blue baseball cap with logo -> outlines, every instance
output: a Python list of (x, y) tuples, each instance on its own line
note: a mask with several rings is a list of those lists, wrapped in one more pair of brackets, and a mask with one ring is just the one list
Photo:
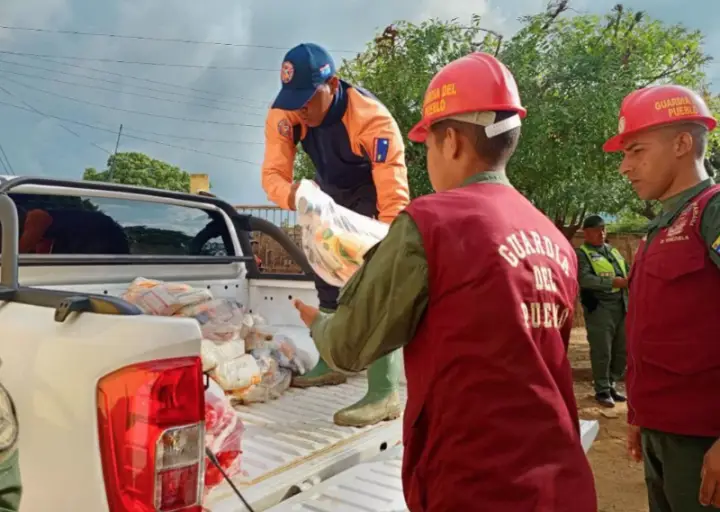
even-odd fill
[(318, 88), (335, 75), (336, 71), (335, 63), (329, 53), (318, 45), (311, 43), (303, 43), (293, 48), (285, 55), (281, 68), (281, 76), (282, 88), (271, 108), (291, 111), (301, 109), (312, 97)]

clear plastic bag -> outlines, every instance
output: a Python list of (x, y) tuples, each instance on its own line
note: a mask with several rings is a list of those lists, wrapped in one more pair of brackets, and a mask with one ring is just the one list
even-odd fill
[(248, 390), (261, 382), (262, 374), (255, 358), (251, 354), (246, 354), (238, 358), (227, 361), (220, 361), (217, 365), (209, 374), (212, 379), (219, 384), (222, 389), (226, 392), (243, 392)]
[(261, 402), (265, 402), (279, 398), (290, 386), (292, 374), (289, 369), (280, 367), (277, 360), (272, 356), (269, 349), (253, 351), (253, 356), (257, 362), (259, 368), (262, 373), (262, 380), (258, 385), (246, 390), (231, 393), (232, 398), (247, 404)]
[(296, 196), (296, 207), (298, 214), (298, 221), (302, 230), (302, 247), (314, 271), (329, 284), (340, 287), (344, 285), (362, 264), (365, 253), (386, 236), (389, 228), (386, 224), (354, 212), (337, 204), (315, 184), (308, 180), (301, 180)]
[(186, 284), (178, 283), (169, 283), (138, 277), (130, 285), (127, 291), (122, 295), (123, 299), (137, 306), (147, 315), (172, 316), (185, 307), (208, 301), (213, 299), (212, 294), (207, 290), (194, 288)]
[(207, 372), (214, 369), (223, 362), (235, 359), (245, 355), (245, 346), (244, 341), (240, 339), (223, 342), (218, 342), (206, 339), (203, 339), (201, 343), (201, 356), (203, 367), (203, 372)]
[(181, 307), (174, 315), (194, 318), (200, 323), (202, 334), (205, 339), (216, 341), (229, 341), (239, 338), (242, 327), (244, 312), (242, 305), (235, 301), (224, 299), (211, 299)]
[[(205, 393), (205, 446), (210, 449), (217, 459), (224, 471), (231, 477), (242, 472), (241, 466), (242, 438), (244, 431), (244, 426), (241, 419), (223, 392), (216, 384), (211, 382), (210, 386)], [(205, 463), (206, 468), (204, 486), (205, 495), (224, 480), (223, 476), (213, 463), (206, 456)]]

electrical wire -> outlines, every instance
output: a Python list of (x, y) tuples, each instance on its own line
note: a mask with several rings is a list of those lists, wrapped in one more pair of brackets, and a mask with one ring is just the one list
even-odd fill
[[(6, 175), (9, 174), (10, 174), (10, 172), (3, 158), (0, 157), (0, 164), (2, 167)], [(14, 176), (14, 173), (13, 174)]]
[[(64, 62), (58, 62), (48, 58), (31, 56), (30, 58), (41, 60), (50, 63), (62, 66), (92, 71), (122, 78), (123, 80), (130, 79), (158, 85), (162, 85), (173, 88), (222, 98), (233, 98), (252, 102), (261, 103), (264, 107), (269, 106), (271, 100), (264, 101), (233, 95), (226, 95), (218, 92), (178, 85), (173, 83), (150, 79), (127, 74), (110, 71), (90, 66), (86, 66)], [(225, 100), (207, 98), (213, 101), (221, 101), (226, 102)]]
[[(21, 31), (70, 35), (139, 40), (161, 42), (168, 42), (201, 45), (207, 45), (231, 47), (267, 49), (287, 51), (290, 48), (268, 45), (260, 45), (236, 43), (212, 41), (204, 41), (187, 39), (171, 38), (163, 38), (151, 36), (140, 36), (126, 35), (107, 33), (89, 32), (73, 30), (63, 30), (0, 25), (0, 29), (16, 31)], [(328, 50), (334, 53), (351, 53), (356, 54), (361, 52), (350, 50)]]
[[(127, 132), (137, 133), (184, 140), (188, 140), (200, 142), (240, 145), (264, 145), (265, 143), (261, 141), (252, 141), (225, 139), (216, 139), (200, 137), (188, 136), (138, 129), (124, 124), (123, 131), (124, 136), (128, 136)], [(105, 131), (109, 133), (117, 133), (117, 129), (98, 126), (98, 123), (92, 124), (64, 117), (43, 113), (44, 117), (81, 126), (92, 129)], [(9, 107), (21, 110), (38, 113), (33, 110), (0, 100), (0, 104)]]
[(9, 172), (14, 176), (16, 176), (16, 174), (13, 167), (10, 162), (4, 149), (1, 143), (0, 144), (0, 152), (4, 158), (4, 159), (7, 164), (7, 167), (4, 162), (3, 164), (3, 168), (5, 168), (7, 172), (8, 168)]
[[(220, 154), (200, 150), (193, 148), (171, 144), (165, 142), (143, 137), (123, 133), (122, 137), (146, 142), (154, 144), (215, 157), (260, 167), (260, 163)], [(57, 120), (62, 119), (67, 122), (71, 122), (90, 129), (103, 132), (116, 134), (116, 131), (87, 123), (79, 121), (75, 121), (43, 113), (32, 107), (27, 108), (9, 103), (0, 100), (0, 105), (11, 107), (16, 109), (35, 113), (44, 117)], [(10, 92), (1, 86), (0, 86), (1, 91)], [(70, 132), (81, 138), (77, 133)], [(107, 153), (111, 154), (110, 152), (100, 148)]]
[(122, 108), (72, 97), (37, 87), (3, 76), (3, 80), (23, 87), (24, 88), (37, 91), (46, 94), (73, 101), (84, 104), (112, 110), (140, 115), (186, 122), (227, 126), (233, 126), (257, 128), (263, 128), (263, 125), (241, 123), (188, 118), (173, 116)]
[[(26, 68), (39, 70), (62, 75), (87, 79), (115, 85), (120, 85), (124, 88), (128, 87), (170, 95), (188, 98), (198, 99), (197, 93), (193, 95), (174, 91), (167, 91), (162, 89), (125, 83), (91, 76), (79, 73), (72, 73), (55, 69), (12, 61), (0, 59), (0, 63)], [(247, 105), (242, 103), (212, 98), (198, 98), (207, 101), (209, 101), (247, 108), (261, 110), (265, 110), (265, 107)], [(84, 69), (107, 73), (106, 71), (93, 68), (87, 68), (83, 66), (74, 66)], [(70, 65), (65, 63), (59, 63), (51, 60), (43, 59), (44, 61), (61, 65)], [(261, 103), (265, 106), (265, 102), (239, 97), (248, 101)], [(166, 86), (179, 87), (175, 84), (160, 82)], [(133, 78), (123, 74), (116, 74), (125, 78)], [(141, 80), (139, 77), (135, 79)], [(210, 92), (204, 92), (210, 94)]]
[(174, 63), (135, 61), (90, 57), (46, 54), (40, 54), (25, 52), (18, 52), (6, 50), (0, 50), (1, 54), (36, 57), (74, 60), (124, 64), (140, 65), (158, 67), (166, 67), (221, 70), (238, 71), (278, 72), (278, 69), (261, 68), (238, 66), (226, 66)]
[[(91, 141), (86, 140), (83, 137), (73, 130), (61, 123), (57, 123), (61, 128), (70, 133), (81, 140), (87, 143), (109, 155), (112, 153), (99, 145)], [(0, 89), (8, 95), (12, 97), (17, 99), (28, 108), (23, 110), (29, 110), (35, 113), (44, 117), (50, 117), (45, 114), (20, 98), (19, 98), (13, 93), (1, 85), (0, 84)]]
[(193, 103), (150, 95), (125, 91), (121, 89), (115, 89), (93, 85), (84, 84), (47, 77), (11, 71), (6, 69), (0, 68), (0, 73), (5, 74), (10, 74), (18, 76), (47, 81), (80, 87), (111, 92), (162, 101), (188, 106), (192, 105), (213, 110), (238, 113), (246, 115), (264, 116), (264, 113), (250, 112), (245, 112), (236, 109), (224, 108), (211, 105), (207, 105), (202, 103)]

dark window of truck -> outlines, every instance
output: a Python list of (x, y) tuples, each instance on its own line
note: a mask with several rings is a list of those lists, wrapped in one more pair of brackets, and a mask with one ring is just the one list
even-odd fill
[(169, 204), (126, 199), (49, 195), (10, 193), (17, 206), (20, 224), (20, 252), (25, 254), (104, 255), (174, 256), (233, 256), (232, 239), (222, 215), (216, 211)]

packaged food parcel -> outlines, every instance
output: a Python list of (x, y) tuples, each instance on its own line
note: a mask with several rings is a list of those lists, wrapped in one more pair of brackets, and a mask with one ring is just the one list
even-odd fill
[(302, 247), (314, 271), (329, 284), (340, 287), (344, 285), (362, 264), (365, 253), (387, 235), (389, 227), (380, 221), (361, 215), (339, 205), (310, 180), (301, 180), (296, 195), (296, 207), (298, 214), (298, 221), (302, 229), (301, 241)]
[[(231, 477), (242, 472), (241, 465), (242, 441), (244, 426), (241, 419), (220, 387), (215, 383), (211, 381), (209, 386), (205, 393), (205, 446), (210, 449), (217, 459), (224, 471)], [(205, 474), (204, 487), (205, 495), (223, 481), (223, 476), (213, 463), (206, 456), (205, 463)]]
[(204, 289), (197, 289), (182, 283), (169, 283), (138, 277), (130, 285), (121, 298), (137, 306), (146, 314), (162, 316), (172, 316), (184, 307), (214, 299), (211, 292)]
[(219, 384), (222, 389), (227, 392), (239, 393), (248, 390), (252, 387), (260, 383), (262, 379), (262, 374), (255, 358), (249, 354), (245, 354), (233, 360), (219, 361), (217, 365), (209, 374), (212, 379)]
[(217, 367), (221, 362), (228, 361), (238, 358), (245, 355), (245, 345), (243, 340), (239, 339), (223, 342), (218, 342), (211, 340), (203, 339), (201, 343), (201, 356), (203, 367), (203, 372), (207, 372)]
[(236, 339), (240, 337), (244, 312), (242, 305), (238, 302), (226, 299), (212, 299), (212, 295), (209, 301), (207, 300), (188, 305), (178, 310), (174, 315), (195, 318), (200, 324), (202, 333), (204, 338), (215, 341), (227, 341)]
[(261, 402), (265, 402), (279, 398), (290, 386), (292, 377), (292, 373), (289, 369), (280, 367), (277, 360), (272, 356), (270, 350), (266, 349), (261, 349), (252, 353), (262, 374), (262, 379), (259, 384), (246, 390), (238, 391), (229, 393), (233, 399), (246, 404)]

